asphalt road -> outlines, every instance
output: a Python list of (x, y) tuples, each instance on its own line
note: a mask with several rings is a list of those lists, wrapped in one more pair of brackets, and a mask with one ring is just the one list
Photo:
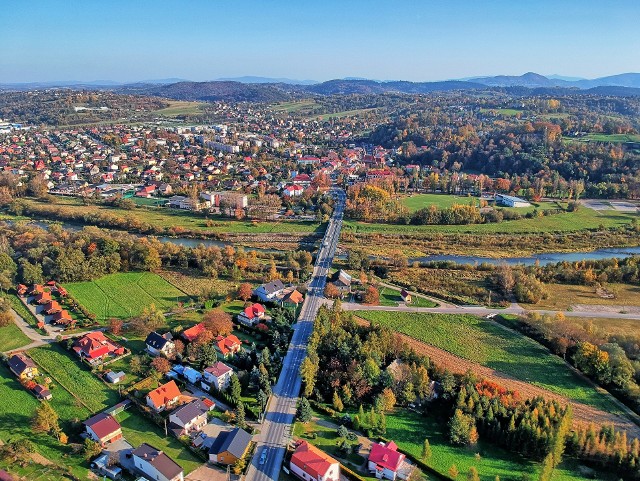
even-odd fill
[[(336, 199), (334, 212), (330, 220), (318, 253), (307, 295), (294, 331), (288, 351), (283, 362), (283, 367), (267, 408), (257, 441), (257, 448), (246, 476), (248, 481), (277, 481), (290, 437), (290, 430), (294, 421), (297, 402), (301, 387), (301, 380), (299, 373), (301, 363), (305, 356), (308, 339), (313, 329), (313, 324), (319, 308), (323, 303), (323, 294), (327, 275), (333, 261), (339, 239), (346, 197), (345, 191), (333, 188), (332, 193)], [(266, 457), (261, 465), (262, 452), (266, 452)]]

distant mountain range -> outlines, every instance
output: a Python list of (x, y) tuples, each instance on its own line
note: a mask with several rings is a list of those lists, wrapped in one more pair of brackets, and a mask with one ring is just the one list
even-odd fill
[(150, 80), (126, 84), (104, 80), (85, 82), (68, 81), (15, 84), (0, 84), (0, 90), (22, 90), (60, 87), (111, 90), (122, 93), (149, 95), (182, 100), (214, 101), (219, 100), (261, 102), (274, 102), (314, 95), (339, 95), (392, 93), (423, 94), (439, 91), (495, 89), (504, 89), (515, 95), (560, 95), (568, 93), (592, 94), (622, 96), (640, 96), (640, 73), (628, 73), (593, 79), (582, 79), (556, 75), (546, 76), (529, 72), (519, 76), (508, 76), (504, 75), (432, 82), (383, 81), (355, 78), (337, 79), (318, 83), (310, 80), (301, 81), (290, 79), (247, 76), (231, 79), (200, 82), (193, 82), (175, 78)]
[(581, 89), (586, 89), (604, 86), (610, 86), (640, 88), (640, 73), (628, 73), (592, 79), (573, 79), (556, 75), (550, 76), (545, 76), (531, 72), (518, 76), (506, 76), (502, 75), (489, 77), (479, 77), (468, 79), (470, 81), (493, 87), (510, 87), (517, 86), (533, 88), (538, 87), (575, 87)]

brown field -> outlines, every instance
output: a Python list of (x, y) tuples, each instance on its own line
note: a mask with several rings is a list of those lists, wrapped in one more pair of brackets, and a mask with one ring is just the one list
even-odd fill
[(640, 306), (640, 286), (634, 286), (626, 284), (609, 284), (605, 287), (616, 295), (611, 299), (599, 296), (594, 287), (574, 285), (554, 284), (547, 284), (547, 290), (550, 296), (535, 305), (523, 304), (523, 307), (533, 309), (568, 310), (571, 306), (581, 304), (611, 306)]
[[(618, 429), (626, 431), (629, 436), (640, 438), (640, 426), (621, 416), (603, 411), (584, 404), (569, 400), (564, 397), (528, 383), (515, 379), (511, 376), (460, 357), (402, 334), (397, 334), (405, 342), (418, 353), (425, 355), (434, 361), (439, 367), (447, 369), (454, 373), (463, 374), (470, 370), (479, 376), (495, 382), (511, 390), (519, 392), (525, 398), (541, 396), (547, 399), (554, 399), (564, 404), (571, 403), (573, 410), (574, 422), (583, 424), (596, 423), (601, 425), (612, 424)], [(360, 318), (356, 318), (361, 325), (369, 325), (368, 321)], [(627, 407), (621, 407), (627, 411)]]

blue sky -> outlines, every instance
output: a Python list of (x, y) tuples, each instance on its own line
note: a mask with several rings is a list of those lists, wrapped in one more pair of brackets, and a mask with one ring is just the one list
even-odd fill
[(10, 2), (0, 16), (0, 82), (107, 79), (125, 81), (174, 77), (202, 80), (249, 75), (321, 80), (351, 76), (379, 79), (400, 79), (423, 81), (497, 74), (517, 75), (527, 72), (593, 77), (640, 70), (640, 0), (439, 0), (368, 0), (290, 0), (179, 0), (39, 0)]

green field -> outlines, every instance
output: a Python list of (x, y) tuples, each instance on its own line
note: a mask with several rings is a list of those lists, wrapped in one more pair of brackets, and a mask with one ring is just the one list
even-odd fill
[(621, 413), (620, 408), (607, 396), (597, 391), (586, 381), (571, 370), (562, 360), (534, 341), (515, 332), (504, 328), (493, 322), (471, 315), (435, 314), (370, 311), (356, 311), (355, 315), (372, 322), (377, 323), (464, 358), (512, 376), (517, 379), (527, 382), (564, 396), (569, 399), (589, 405), (608, 412)]
[(197, 115), (202, 113), (202, 108), (204, 104), (198, 102), (176, 101), (169, 101), (169, 106), (160, 110), (154, 111), (154, 114), (160, 115), (168, 117), (172, 117), (188, 115)]
[[(120, 400), (117, 391), (110, 388), (87, 369), (70, 353), (57, 344), (51, 344), (29, 350), (29, 354), (42, 370), (47, 372), (55, 382), (68, 391), (73, 397), (68, 408), (77, 413), (74, 417), (84, 418), (78, 406), (86, 407), (86, 414), (98, 412), (114, 405)], [(55, 401), (62, 389), (59, 388), (52, 392)], [(61, 416), (61, 412), (54, 406)]]
[(440, 209), (450, 208), (454, 204), (468, 205), (472, 203), (477, 206), (479, 200), (477, 197), (467, 196), (459, 196), (444, 194), (415, 194), (402, 199), (402, 204), (408, 208), (410, 212), (414, 212), (420, 209), (429, 207), (433, 205)]
[[(0, 399), (2, 399), (2, 408), (0, 412), (0, 439), (4, 442), (22, 438), (28, 438), (35, 444), (38, 452), (46, 458), (59, 465), (71, 468), (72, 472), (80, 479), (86, 479), (87, 469), (80, 466), (85, 462), (82, 455), (76, 456), (70, 454), (70, 447), (61, 445), (52, 437), (48, 435), (33, 433), (30, 427), (30, 422), (39, 403), (34, 396), (27, 392), (15, 378), (4, 363), (0, 363)], [(46, 476), (46, 469), (34, 467), (33, 471), (42, 477), (27, 478), (47, 480), (61, 478), (54, 475)], [(24, 473), (16, 466), (10, 466), (11, 471), (15, 470), (20, 474)], [(62, 417), (63, 413), (59, 413), (64, 427), (64, 422), (71, 419)], [(53, 395), (62, 398), (58, 391), (54, 389)], [(84, 414), (82, 410), (78, 410), (78, 418)]]
[(11, 324), (4, 327), (0, 327), (0, 352), (8, 351), (17, 349), (30, 343), (31, 341), (15, 324)]
[(481, 111), (479, 112), (486, 113), (492, 113), (496, 115), (500, 115), (512, 117), (523, 113), (523, 111), (521, 110), (505, 108), (499, 108), (493, 109), (483, 108), (479, 110)]
[[(418, 226), (410, 225), (379, 224), (351, 221), (344, 221), (344, 230), (359, 233), (404, 234), (418, 234), (422, 232), (441, 233), (466, 233), (473, 234), (492, 233), (490, 234), (561, 232), (574, 232), (587, 229), (612, 228), (627, 225), (635, 218), (640, 220), (640, 215), (615, 211), (598, 212), (594, 210), (582, 207), (577, 212), (565, 213), (535, 218), (505, 221), (498, 223), (462, 225), (422, 225)], [(518, 212), (526, 213), (526, 210), (518, 210)]]
[(312, 99), (304, 99), (295, 101), (283, 102), (273, 105), (273, 109), (278, 112), (295, 112), (303, 110), (309, 110), (316, 106), (316, 102)]
[[(341, 118), (345, 117), (356, 116), (368, 112), (375, 111), (375, 108), (367, 108), (363, 109), (357, 109), (332, 113), (324, 114), (317, 116), (318, 120), (326, 120), (334, 118)], [(313, 116), (311, 117), (317, 117)]]
[(202, 465), (203, 461), (198, 460), (195, 456), (176, 439), (172, 437), (166, 437), (161, 429), (146, 418), (132, 407), (127, 411), (121, 413), (116, 416), (122, 427), (123, 434), (125, 438), (132, 446), (137, 447), (143, 443), (148, 443), (158, 449), (163, 451), (184, 469), (185, 475)]
[(164, 311), (169, 311), (179, 301), (187, 301), (187, 296), (182, 292), (158, 275), (150, 272), (130, 272), (111, 274), (94, 281), (71, 283), (65, 285), (71, 295), (90, 311), (96, 314), (98, 320), (102, 321), (112, 318), (128, 318), (140, 314), (144, 308), (153, 304), (158, 308)]
[(563, 140), (568, 141), (573, 141), (586, 142), (590, 141), (595, 142), (620, 143), (633, 142), (640, 142), (640, 134), (611, 134), (591, 133), (581, 137), (563, 137)]

